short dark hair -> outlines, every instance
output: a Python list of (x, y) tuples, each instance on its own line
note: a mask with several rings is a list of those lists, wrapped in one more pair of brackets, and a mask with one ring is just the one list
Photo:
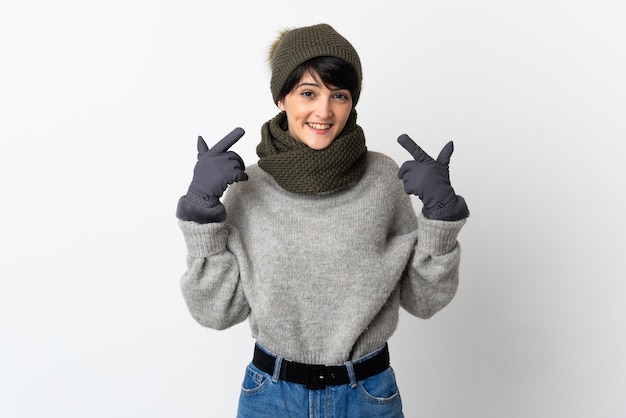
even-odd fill
[(299, 65), (288, 77), (278, 95), (277, 101), (282, 101), (303, 77), (306, 72), (317, 73), (322, 82), (328, 87), (333, 87), (343, 89), (347, 89), (350, 93), (353, 99), (358, 96), (360, 88), (358, 75), (352, 65), (342, 59), (330, 56), (323, 56), (310, 59)]

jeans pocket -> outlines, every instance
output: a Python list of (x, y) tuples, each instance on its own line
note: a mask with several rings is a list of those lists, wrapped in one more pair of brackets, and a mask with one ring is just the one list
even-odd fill
[(378, 404), (382, 404), (394, 402), (395, 400), (399, 399), (399, 392), (396, 381), (395, 374), (392, 368), (390, 366), (388, 369), (378, 374), (358, 382), (358, 386), (361, 392), (367, 401)]
[(266, 373), (261, 371), (252, 364), (251, 364), (246, 368), (246, 372), (243, 380), (242, 387), (242, 395), (248, 396), (252, 396), (258, 393), (263, 390), (266, 386), (268, 381), (270, 381), (271, 377), (270, 375)]

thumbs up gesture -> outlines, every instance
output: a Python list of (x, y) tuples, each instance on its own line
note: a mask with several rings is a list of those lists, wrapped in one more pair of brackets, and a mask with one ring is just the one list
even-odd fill
[[(449, 178), (449, 162), (454, 149), (452, 141), (448, 142), (443, 148), (436, 160), (424, 151), (407, 135), (403, 134), (398, 138), (398, 142), (412, 155), (413, 159), (402, 164), (398, 173), (398, 178), (403, 180), (405, 193), (419, 196), (424, 205), (423, 212), (428, 218), (446, 220), (458, 220), (449, 217), (462, 219), (470, 214), (463, 199), (455, 193)], [(464, 207), (458, 207), (459, 202)]]

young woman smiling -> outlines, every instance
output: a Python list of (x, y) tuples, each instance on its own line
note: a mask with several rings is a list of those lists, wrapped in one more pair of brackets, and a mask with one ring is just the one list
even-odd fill
[[(448, 143), (435, 161), (405, 134), (397, 139), (413, 158), (400, 166), (383, 154), (366, 150), (365, 134), (357, 122), (356, 106), (361, 92), (362, 72), (359, 57), (352, 45), (329, 25), (323, 24), (283, 31), (270, 51), (272, 97), (281, 112), (263, 125), (257, 151), (259, 162), (247, 168), (239, 156), (228, 149), (245, 133), (239, 127), (209, 149), (201, 137), (198, 142), (198, 159), (188, 193), (179, 200), (177, 215), (188, 248), (187, 269), (180, 284), (191, 315), (204, 326), (222, 330), (247, 319), (256, 342), (253, 359), (245, 371), (237, 417), (402, 417), (402, 403), (390, 363), (387, 342), (397, 327), (400, 307), (418, 317), (429, 318), (449, 303), (457, 290), (460, 253), (457, 237), (469, 213), (464, 200), (451, 186), (447, 171), (453, 144)], [(409, 194), (418, 195), (424, 204), (420, 214), (415, 214)]]
[(316, 150), (321, 150), (328, 147), (344, 128), (352, 109), (352, 100), (350, 92), (346, 89), (332, 86), (328, 87), (321, 81), (318, 74), (311, 69), (303, 75), (298, 84), (278, 102), (279, 109), (286, 112), (287, 118), (288, 134), (294, 139), (305, 144), (310, 148)]

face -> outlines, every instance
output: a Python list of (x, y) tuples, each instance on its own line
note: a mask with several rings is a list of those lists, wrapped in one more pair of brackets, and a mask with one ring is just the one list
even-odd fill
[(278, 102), (278, 108), (286, 112), (288, 124), (288, 132), (291, 137), (315, 150), (321, 150), (329, 146), (341, 132), (345, 126), (352, 108), (352, 98), (348, 90), (325, 86), (316, 74), (313, 75), (307, 72), (291, 91), (287, 94), (283, 100)]

